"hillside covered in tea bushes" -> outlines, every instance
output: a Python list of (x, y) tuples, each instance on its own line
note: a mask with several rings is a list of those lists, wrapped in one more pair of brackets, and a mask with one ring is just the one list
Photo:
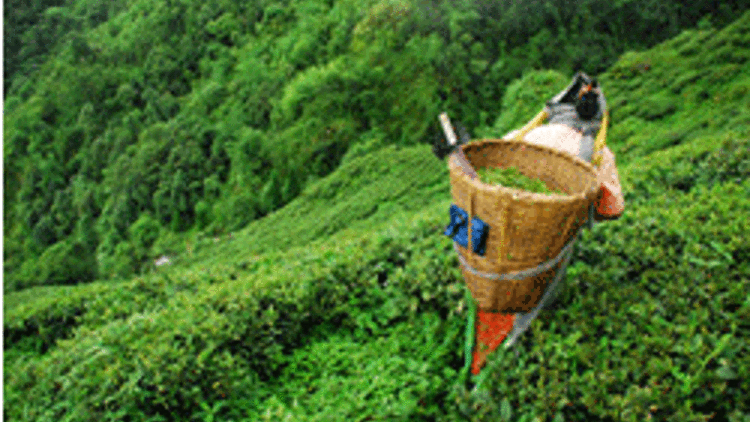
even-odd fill
[[(415, 57), (449, 57), (462, 51), (405, 47), (384, 17), (358, 45), (357, 19), (336, 31), (345, 16), (381, 16), (390, 4), (319, 3), (332, 26), (325, 36), (342, 44), (299, 44), (298, 56), (326, 60), (323, 51), (344, 51), (338, 62), (301, 62), (283, 78), (271, 71), (253, 73), (259, 63), (286, 68), (280, 56), (315, 30), (302, 17), (316, 12), (268, 5), (259, 16), (227, 11), (222, 24), (204, 25), (199, 10), (210, 15), (217, 10), (199, 5), (173, 20), (190, 2), (167, 2), (157, 7), (137, 2), (88, 18), (93, 6), (47, 12), (45, 16), (65, 14), (112, 63), (72, 56), (77, 41), (34, 51), (42, 70), (18, 72), (10, 81), (5, 117), (4, 419), (16, 421), (554, 421), (749, 421), (750, 404), (750, 242), (750, 11), (739, 10), (702, 21), (700, 28), (677, 31), (699, 12), (677, 14), (670, 39), (640, 38), (623, 26), (618, 31), (634, 44), (609, 45), (601, 54), (601, 68), (584, 68), (599, 77), (612, 112), (607, 144), (615, 152), (626, 201), (624, 217), (583, 232), (558, 305), (540, 315), (513, 350), (497, 350), (480, 379), (463, 380), (463, 347), (467, 305), (457, 259), (444, 232), (451, 199), (446, 164), (435, 159), (428, 144), (441, 109), (461, 118), (476, 137), (499, 136), (531, 119), (548, 98), (565, 87), (578, 63), (532, 57), (535, 35), (546, 22), (534, 14), (516, 37), (503, 37), (518, 67), (496, 80), (471, 75), (472, 62), (450, 62), (451, 79), (436, 82)], [(147, 40), (137, 50), (138, 34), (170, 27), (177, 47), (207, 49), (198, 67), (227, 79), (190, 79), (192, 70), (176, 61), (169, 76), (141, 78), (140, 53), (182, 60)], [(298, 191), (259, 211), (247, 204), (278, 195), (283, 165), (297, 169)], [(232, 22), (231, 16), (245, 17), (256, 33), (214, 38), (214, 44), (179, 38), (204, 36)], [(179, 191), (180, 176), (211, 211), (191, 222)], [(395, 85), (377, 98), (352, 82), (369, 80), (345, 75), (358, 69)], [(461, 23), (486, 17), (488, 10), (452, 18), (449, 31), (481, 31), (488, 27)], [(330, 168), (315, 162), (314, 153), (338, 142), (347, 144)], [(360, 117), (343, 117), (345, 109), (333, 109), (338, 98), (353, 95), (364, 105)], [(623, 1), (600, 7), (613, 18), (646, 3)], [(439, 103), (428, 88), (464, 89)], [(165, 253), (172, 256), (172, 266), (140, 266)], [(496, 12), (523, 14), (522, 3), (509, 3)], [(560, 18), (561, 28), (599, 15)], [(406, 21), (430, 14), (385, 14)], [(269, 120), (250, 112), (268, 103)], [(642, 7), (644, 23), (662, 15)], [(172, 100), (175, 114), (159, 115)], [(205, 146), (202, 129), (215, 130)], [(481, 93), (482, 80), (496, 93)], [(17, 68), (28, 62), (5, 58)], [(89, 77), (73, 78), (87, 68)], [(71, 108), (82, 100), (92, 106)]]
[(444, 109), (471, 128), (489, 124), (501, 110), (499, 102), (508, 84), (529, 69), (555, 69), (568, 76), (576, 69), (596, 74), (607, 69), (622, 52), (649, 47), (695, 25), (723, 27), (743, 10), (743, 0), (726, 1), (718, 9), (708, 0), (691, 2), (639, 0), (612, 2), (579, 1), (574, 8), (560, 0), (494, 2), (429, 0), (300, 0), (235, 2), (222, 0), (131, 1), (37, 0), (31, 2), (9, 1), (4, 19), (4, 271), (6, 292), (39, 285), (67, 285), (136, 275), (148, 270), (161, 255), (175, 256), (202, 238), (224, 236), (290, 203), (312, 182), (333, 172), (351, 150), (381, 144), (407, 147), (429, 143), (439, 131), (435, 116)]

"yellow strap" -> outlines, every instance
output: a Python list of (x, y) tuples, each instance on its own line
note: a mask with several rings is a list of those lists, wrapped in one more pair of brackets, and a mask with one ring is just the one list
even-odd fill
[[(602, 157), (601, 152), (606, 145), (606, 139), (609, 116), (608, 111), (605, 111), (603, 117), (601, 128), (595, 140), (594, 151), (594, 157), (591, 163), (596, 167), (601, 166)], [(543, 124), (543, 123), (549, 115), (548, 114), (545, 108), (523, 127), (515, 137), (515, 140), (522, 141), (526, 134), (535, 128)]]
[(549, 116), (545, 109), (544, 109), (540, 112), (520, 130), (518, 134), (516, 135), (515, 140), (519, 141), (523, 140), (526, 134), (535, 128), (543, 124), (544, 120)]
[(596, 167), (600, 167), (602, 160), (602, 155), (601, 153), (606, 144), (606, 138), (608, 122), (608, 111), (605, 111), (603, 118), (602, 124), (599, 132), (595, 140), (594, 151), (594, 157), (591, 163)]

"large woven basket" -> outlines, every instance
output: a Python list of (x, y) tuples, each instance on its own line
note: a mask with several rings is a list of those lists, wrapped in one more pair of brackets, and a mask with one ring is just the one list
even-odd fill
[[(542, 180), (549, 188), (562, 190), (567, 195), (544, 195), (500, 186), (484, 184), (463, 171), (454, 155), (449, 161), (452, 202), (469, 214), (469, 222), (475, 216), (489, 225), (484, 256), (473, 254), (470, 243), (468, 248), (455, 244), (460, 256), (471, 268), (461, 265), (463, 276), (478, 306), (485, 311), (506, 312), (524, 312), (535, 307), (561, 264), (556, 265), (538, 275), (519, 280), (493, 280), (477, 274), (505, 274), (532, 268), (557, 256), (587, 220), (589, 204), (598, 199), (600, 192), (594, 168), (588, 163), (576, 157), (549, 147), (531, 144), (517, 140), (480, 140), (461, 146), (468, 160), (475, 169), (486, 167), (515, 167), (524, 175)], [(469, 239), (471, 239), (471, 224), (469, 223)]]

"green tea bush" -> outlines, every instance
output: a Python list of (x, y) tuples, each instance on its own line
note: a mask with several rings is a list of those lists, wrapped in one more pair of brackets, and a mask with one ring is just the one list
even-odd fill
[(368, 334), (369, 339), (363, 344), (345, 335), (333, 334), (297, 350), (290, 358), (290, 363), (275, 382), (275, 400), (269, 400), (259, 411), (256, 420), (349, 420), (358, 418), (428, 420), (441, 414), (445, 406), (445, 392), (457, 377), (456, 370), (450, 367), (451, 360), (461, 363), (457, 352), (462, 341), (463, 325), (459, 318), (446, 321), (436, 314), (428, 313), (414, 317), (413, 321), (390, 324), (385, 334), (377, 333)]
[(386, 146), (386, 136), (382, 131), (374, 130), (367, 133), (362, 136), (362, 142), (354, 145), (348, 149), (342, 160), (342, 164), (346, 163), (355, 159), (366, 155)]
[[(287, 206), (259, 221), (251, 223), (244, 231), (237, 234), (237, 240), (218, 246), (221, 254), (228, 256), (247, 255), (283, 250), (289, 247), (301, 246), (309, 242), (329, 236), (348, 227), (360, 225), (368, 229), (372, 222), (381, 223), (386, 222), (395, 216), (395, 210), (408, 213), (420, 210), (435, 199), (435, 194), (445, 195), (449, 194), (448, 171), (444, 163), (438, 161), (429, 153), (429, 147), (423, 145), (405, 148), (390, 146), (359, 157), (351, 157), (331, 175), (312, 184), (302, 192), (298, 198)], [(209, 251), (196, 250), (195, 260), (204, 259), (206, 253), (215, 254), (217, 246), (211, 244)], [(275, 230), (269, 231), (268, 226), (274, 226)], [(403, 180), (413, 180), (406, 185)]]
[(704, 136), (687, 143), (662, 151), (651, 154), (650, 159), (638, 166), (632, 166), (627, 179), (623, 180), (626, 201), (634, 203), (646, 202), (652, 197), (666, 191), (688, 192), (697, 187), (710, 187), (728, 182), (738, 183), (750, 176), (750, 163), (748, 133), (745, 129), (744, 133), (729, 131), (722, 136)]
[[(9, 380), (8, 401), (10, 408), (19, 409), (16, 392), (31, 388), (37, 391), (56, 391), (57, 405), (34, 415), (36, 421), (59, 417), (64, 414), (102, 418), (113, 417), (115, 410), (137, 414), (138, 403), (152, 403), (142, 411), (163, 414), (197, 411), (199, 398), (215, 400), (252, 388), (253, 372), (266, 381), (277, 376), (285, 353), (300, 341), (305, 326), (311, 323), (327, 323), (354, 328), (364, 323), (351, 316), (353, 295), (358, 292), (360, 302), (354, 309), (366, 309), (384, 302), (416, 300), (412, 313), (438, 306), (447, 315), (445, 293), (455, 300), (460, 296), (459, 289), (450, 290), (430, 279), (413, 280), (396, 277), (381, 296), (371, 294), (379, 288), (378, 277), (367, 276), (361, 269), (376, 267), (377, 262), (390, 262), (399, 267), (408, 265), (410, 254), (402, 245), (434, 232), (423, 222), (420, 236), (411, 229), (393, 233), (394, 239), (362, 246), (355, 242), (331, 252), (343, 259), (330, 261), (322, 257), (301, 268), (279, 268), (260, 284), (249, 282), (253, 278), (243, 277), (215, 285), (201, 294), (180, 294), (167, 308), (135, 314), (124, 320), (116, 320), (93, 329), (80, 329), (76, 339), (59, 341), (57, 348), (50, 354), (26, 363), (27, 367)], [(391, 304), (391, 318), (398, 318), (404, 308), (395, 302)], [(398, 299), (400, 289), (407, 281), (411, 286), (403, 299)], [(181, 321), (165, 331), (156, 328), (167, 321)], [(44, 376), (36, 365), (57, 367)], [(170, 361), (169, 368), (156, 363)], [(298, 284), (288, 284), (291, 279), (298, 279)], [(61, 356), (77, 356), (73, 361)], [(42, 395), (39, 400), (47, 400), (50, 396)], [(438, 239), (427, 238), (433, 245)], [(80, 361), (81, 356), (92, 357)]]
[(97, 264), (93, 257), (82, 244), (71, 240), (58, 243), (44, 252), (37, 263), (40, 269), (38, 283), (46, 285), (56, 285), (85, 283), (93, 280), (97, 273), (96, 268)]
[(564, 194), (564, 192), (549, 189), (541, 180), (527, 177), (518, 171), (515, 167), (507, 168), (501, 168), (485, 167), (476, 170), (483, 183), (493, 185), (497, 185), (526, 191), (535, 193), (554, 194)]
[[(740, 139), (747, 136), (750, 92), (746, 88), (748, 81), (747, 72), (741, 72), (749, 67), (741, 52), (726, 57), (720, 52), (722, 45), (736, 43), (744, 46), (749, 40), (745, 28), (750, 15), (745, 15), (721, 31), (690, 31), (647, 52), (625, 54), (610, 70), (600, 78), (612, 110), (611, 129), (608, 133), (608, 143), (616, 154), (620, 165), (642, 160), (650, 154), (689, 142), (705, 143), (709, 137), (725, 136), (725, 132), (731, 132)], [(715, 62), (715, 66), (704, 66), (705, 62)], [(649, 70), (643, 70), (642, 64), (649, 64)], [(633, 69), (638, 69), (636, 74), (632, 74)], [(659, 117), (655, 122), (648, 120)]]
[[(234, 267), (219, 266), (208, 268), (200, 268), (177, 275), (166, 270), (126, 281), (88, 284), (76, 289), (65, 287), (33, 288), (7, 295), (4, 305), (4, 313), (7, 317), (4, 322), (5, 342), (7, 348), (16, 348), (15, 342), (29, 342), (32, 337), (40, 342), (40, 350), (46, 351), (56, 345), (57, 340), (69, 337), (81, 329), (90, 331), (117, 320), (123, 320), (135, 314), (156, 310), (164, 307), (175, 297), (189, 293), (193, 294), (206, 288), (231, 271), (241, 271)], [(255, 267), (248, 267), (246, 271), (255, 271)]]
[[(740, 339), (747, 335), (747, 327), (739, 318), (749, 310), (745, 295), (748, 266), (734, 259), (746, 256), (748, 252), (739, 236), (748, 229), (746, 222), (738, 216), (750, 207), (748, 182), (738, 185), (730, 182), (701, 192), (667, 195), (640, 206), (621, 221), (596, 230), (581, 240), (575, 259), (585, 264), (572, 267), (569, 277), (574, 303), (553, 319), (544, 321), (533, 331), (534, 343), (522, 347), (520, 359), (504, 351), (491, 358), (493, 367), (488, 370), (485, 407), (493, 409), (483, 421), (501, 413), (497, 405), (503, 397), (515, 397), (509, 401), (516, 414), (536, 415), (546, 419), (560, 414), (566, 419), (644, 420), (649, 415), (670, 420), (701, 420), (710, 413), (726, 417), (736, 410), (747, 408), (739, 399), (748, 386), (743, 375), (750, 369), (742, 356), (748, 348)], [(700, 227), (697, 231), (686, 231), (685, 226)]]
[[(29, 288), (23, 291), (7, 295), (4, 304), (4, 313), (7, 317), (4, 322), (4, 344), (6, 349), (29, 353), (44, 353), (55, 346), (57, 340), (69, 336), (76, 324), (76, 317), (83, 313), (81, 295), (82, 289), (73, 289), (69, 286), (42, 287)], [(102, 291), (101, 285), (91, 284), (87, 286), (87, 294), (96, 295)], [(29, 344), (36, 343), (36, 347), (23, 347), (22, 342)]]

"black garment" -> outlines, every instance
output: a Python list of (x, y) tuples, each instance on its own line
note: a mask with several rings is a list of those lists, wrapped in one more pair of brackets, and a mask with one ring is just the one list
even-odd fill
[[(599, 132), (606, 107), (606, 100), (598, 84), (584, 73), (578, 73), (568, 87), (547, 102), (548, 124), (562, 124), (577, 130), (583, 134), (580, 158), (590, 162), (593, 158), (595, 138)], [(596, 87), (580, 98), (578, 94), (582, 88), (593, 83)]]
[(460, 145), (466, 144), (470, 142), (470, 137), (465, 127), (459, 123), (455, 124), (458, 134), (457, 145), (452, 146), (448, 144), (446, 139), (440, 134), (438, 134), (433, 142), (432, 150), (438, 159), (442, 160), (449, 155)]

